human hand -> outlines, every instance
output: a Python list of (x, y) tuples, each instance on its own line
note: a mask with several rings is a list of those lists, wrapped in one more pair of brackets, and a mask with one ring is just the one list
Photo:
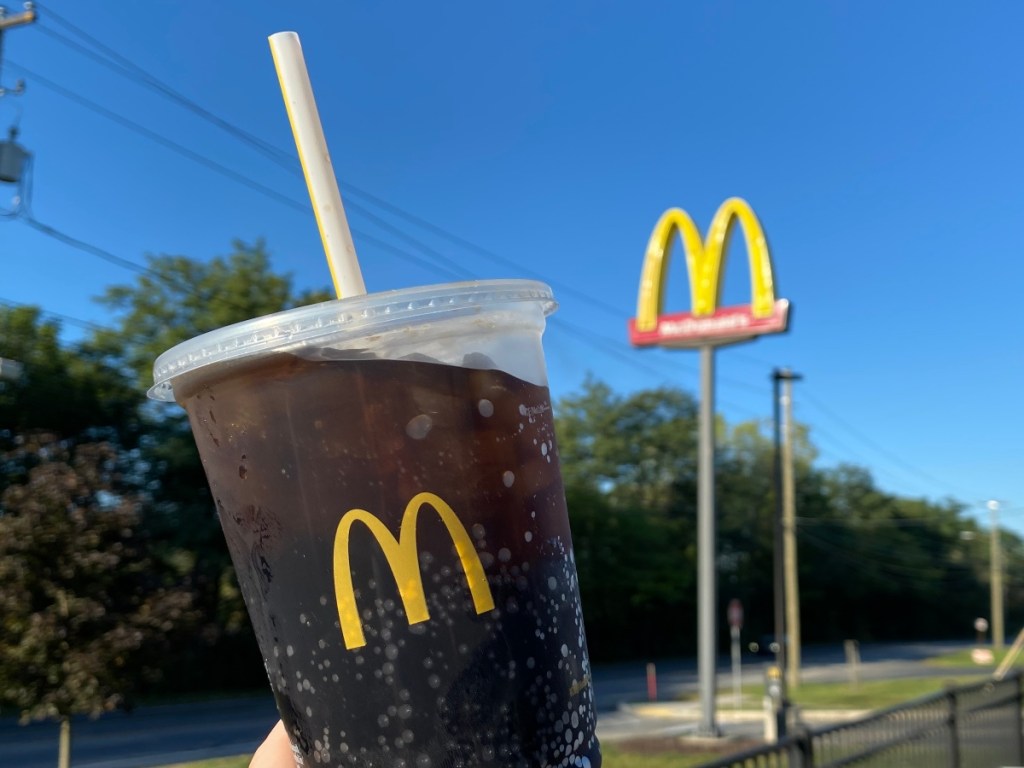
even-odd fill
[(293, 768), (295, 764), (292, 747), (283, 723), (279, 720), (266, 739), (256, 751), (250, 763), (250, 768)]

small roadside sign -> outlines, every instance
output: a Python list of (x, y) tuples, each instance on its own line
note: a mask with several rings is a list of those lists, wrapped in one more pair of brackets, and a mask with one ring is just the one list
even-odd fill
[(729, 627), (742, 628), (743, 620), (743, 609), (741, 601), (735, 598), (729, 601), (727, 611)]

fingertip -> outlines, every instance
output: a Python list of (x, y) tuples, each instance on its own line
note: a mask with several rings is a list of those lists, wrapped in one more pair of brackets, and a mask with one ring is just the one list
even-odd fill
[(286, 729), (282, 721), (278, 721), (265, 740), (255, 752), (248, 768), (293, 768), (295, 764), (292, 748)]

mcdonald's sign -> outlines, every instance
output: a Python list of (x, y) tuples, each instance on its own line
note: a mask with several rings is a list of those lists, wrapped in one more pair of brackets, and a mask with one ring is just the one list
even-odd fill
[[(715, 213), (706, 237), (702, 239), (697, 227), (686, 211), (676, 208), (667, 210), (657, 222), (648, 243), (641, 278), (636, 317), (628, 321), (630, 342), (636, 346), (690, 347), (734, 343), (761, 335), (786, 331), (790, 302), (775, 297), (772, 268), (767, 241), (759, 221), (746, 201), (734, 197), (725, 201)], [(743, 231), (749, 255), (752, 299), (749, 305), (720, 307), (722, 265), (731, 232), (737, 221)], [(668, 272), (670, 247), (677, 231), (682, 239), (691, 290), (691, 312), (663, 314), (664, 286)]]
[(495, 605), (479, 556), (467, 531), (451, 507), (436, 494), (424, 492), (413, 497), (406, 507), (401, 520), (399, 536), (397, 540), (381, 520), (366, 510), (352, 509), (343, 516), (336, 530), (333, 553), (334, 586), (341, 629), (346, 648), (353, 649), (364, 646), (366, 642), (356, 601), (350, 562), (350, 537), (352, 526), (358, 521), (367, 527), (378, 543), (394, 576), (400, 597), (410, 625), (430, 620), (419, 564), (416, 530), (419, 511), (425, 505), (431, 506), (445, 525), (461, 561), (476, 613), (480, 614), (493, 610)]

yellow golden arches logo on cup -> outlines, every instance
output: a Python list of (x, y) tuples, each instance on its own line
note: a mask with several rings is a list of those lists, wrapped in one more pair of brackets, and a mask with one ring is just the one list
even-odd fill
[(333, 557), (335, 594), (343, 638), (347, 649), (359, 648), (366, 644), (354, 590), (349, 553), (351, 527), (358, 522), (366, 526), (378, 543), (393, 574), (410, 626), (430, 619), (419, 565), (416, 530), (419, 513), (424, 504), (432, 507), (446, 527), (462, 565), (476, 612), (480, 614), (493, 610), (495, 605), (479, 556), (467, 531), (451, 507), (437, 495), (424, 491), (412, 498), (406, 507), (401, 520), (399, 536), (397, 540), (380, 519), (366, 510), (352, 509), (343, 516), (336, 530)]
[[(747, 202), (735, 196), (725, 201), (715, 213), (705, 239), (688, 213), (678, 208), (669, 209), (659, 219), (649, 240), (642, 270), (636, 318), (630, 321), (630, 340), (637, 345), (691, 346), (699, 344), (728, 343), (768, 333), (784, 331), (787, 325), (789, 302), (776, 299), (772, 267), (767, 241), (760, 222)], [(751, 304), (738, 307), (720, 308), (723, 261), (731, 233), (737, 222), (743, 231), (749, 256), (751, 280)], [(677, 232), (682, 239), (690, 285), (691, 312), (663, 315), (665, 285), (669, 263), (670, 248)]]

